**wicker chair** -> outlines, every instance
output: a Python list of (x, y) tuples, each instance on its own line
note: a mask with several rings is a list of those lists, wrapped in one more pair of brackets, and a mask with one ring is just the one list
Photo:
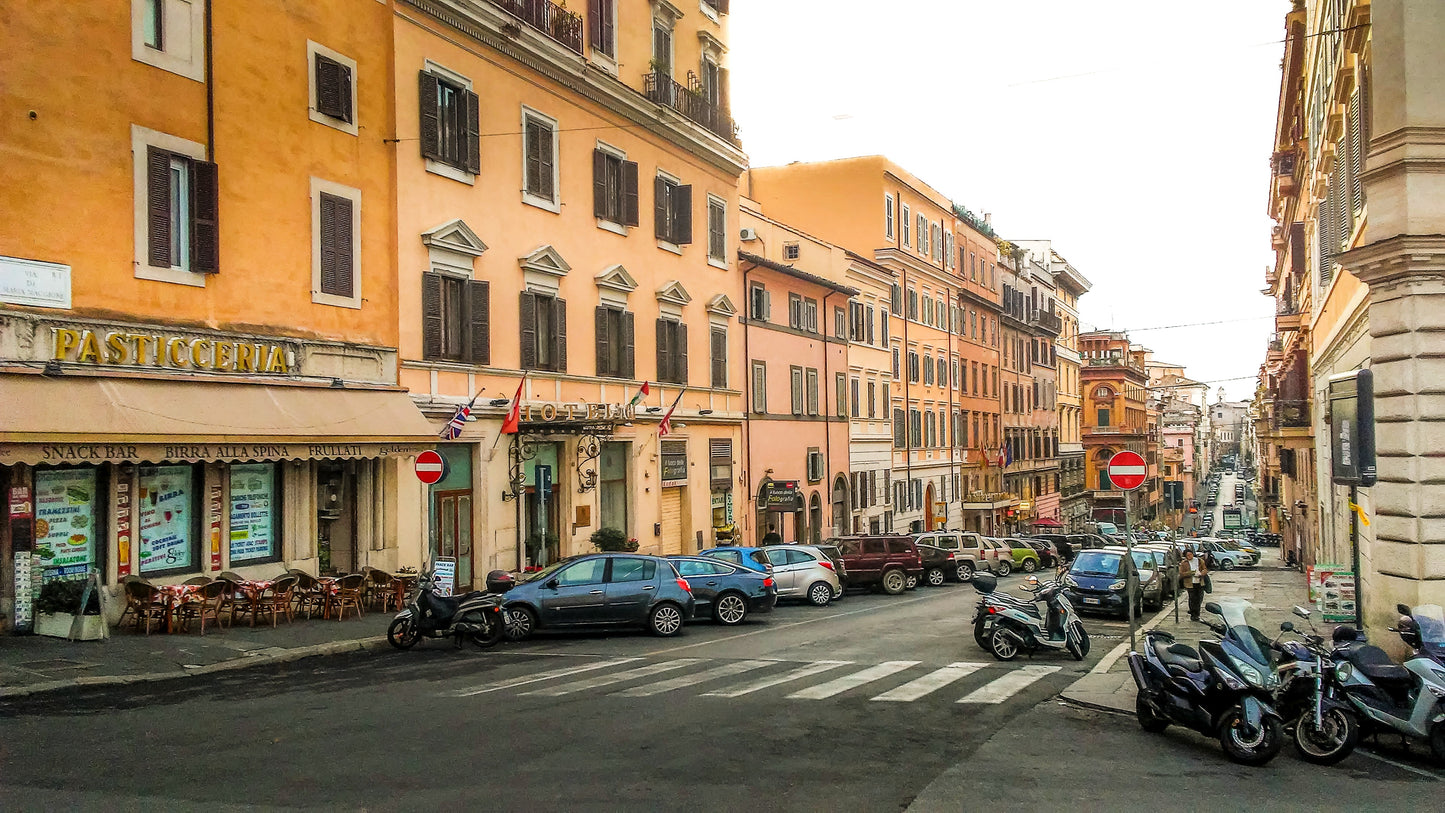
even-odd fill
[(362, 589), (368, 577), (359, 573), (345, 576), (338, 580), (336, 593), (332, 600), (337, 612), (337, 621), (344, 617), (345, 609), (348, 605), (354, 607), (358, 618), (364, 616), (362, 604)]
[(201, 586), (208, 584), (213, 580), (210, 577), (202, 575), (200, 576), (193, 577), (183, 582), (184, 585)]
[(313, 612), (324, 616), (327, 594), (318, 580), (314, 577), (304, 572), (296, 573), (297, 584), (293, 591), (293, 612), (297, 614), (305, 613), (307, 620), (311, 618)]
[(158, 589), (149, 582), (136, 576), (135, 580), (123, 582), (126, 601), (126, 606), (122, 613), (118, 626), (124, 622), (126, 615), (134, 615), (134, 628), (138, 631), (144, 621), (146, 634), (150, 634), (152, 621), (165, 625), (168, 611), (166, 603)]
[(392, 586), (394, 579), (391, 573), (374, 568), (365, 573), (366, 579), (365, 591), (368, 606), (374, 609), (386, 610), (393, 602), (394, 590)]
[(204, 636), (207, 618), (214, 621), (216, 626), (223, 627), (221, 619), (221, 607), (231, 588), (230, 584), (222, 580), (214, 580), (207, 583), (198, 591), (187, 597), (178, 608), (177, 613), (181, 630), (186, 632), (191, 620), (198, 620), (200, 625), (200, 634)]
[(290, 623), (293, 619), (292, 603), (293, 597), (293, 592), (298, 582), (297, 576), (285, 576), (274, 581), (270, 588), (262, 592), (256, 601), (256, 605), (252, 611), (255, 616), (270, 615), (274, 628), (277, 622), (278, 617), (284, 615)]
[(240, 588), (241, 578), (232, 572), (222, 572), (216, 581), (226, 584), (220, 608), (220, 612), (229, 612), (230, 616), (229, 625), (234, 626), (237, 615), (252, 613), (253, 608), (251, 599), (247, 593)]

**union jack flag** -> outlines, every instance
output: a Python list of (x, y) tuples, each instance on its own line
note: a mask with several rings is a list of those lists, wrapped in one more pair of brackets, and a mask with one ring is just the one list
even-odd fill
[[(443, 438), (447, 440), (455, 440), (460, 437), (471, 414), (472, 408), (477, 398), (475, 395), (466, 405), (459, 405), (456, 411), (442, 431)], [(477, 395), (480, 396), (480, 390)]]

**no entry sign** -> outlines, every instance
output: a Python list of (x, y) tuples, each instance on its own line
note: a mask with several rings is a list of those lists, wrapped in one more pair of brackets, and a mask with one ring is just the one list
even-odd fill
[(1121, 451), (1112, 456), (1108, 465), (1108, 475), (1116, 488), (1124, 490), (1134, 490), (1143, 484), (1147, 475), (1147, 469), (1144, 459), (1137, 453), (1130, 451)]
[(415, 474), (421, 482), (430, 485), (437, 483), (445, 477), (447, 472), (446, 460), (437, 452), (432, 450), (422, 451), (417, 457), (414, 466)]

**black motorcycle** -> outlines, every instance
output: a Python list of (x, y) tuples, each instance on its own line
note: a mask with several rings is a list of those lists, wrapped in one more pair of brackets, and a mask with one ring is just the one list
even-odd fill
[(1206, 603), (1205, 610), (1222, 618), (1223, 622), (1205, 622), (1221, 637), (1220, 641), (1201, 640), (1198, 651), (1176, 641), (1169, 633), (1156, 629), (1146, 634), (1142, 652), (1129, 652), (1129, 668), (1138, 687), (1136, 714), (1141, 728), (1151, 733), (1160, 733), (1173, 723), (1219, 739), (1226, 756), (1238, 763), (1258, 766), (1269, 762), (1283, 746), (1282, 717), (1269, 705), (1277, 682), (1270, 652), (1271, 642), (1247, 618), (1254, 608), (1245, 600)]
[[(1304, 634), (1304, 641), (1286, 641), (1275, 646), (1279, 654), (1277, 672), (1280, 681), (1275, 703), (1294, 739), (1296, 750), (1302, 759), (1316, 764), (1329, 765), (1339, 762), (1353, 751), (1359, 739), (1361, 728), (1359, 716), (1346, 699), (1338, 675), (1337, 649), (1343, 642), (1355, 640), (1354, 631), (1346, 626), (1336, 629), (1332, 647), (1318, 634)], [(1307, 609), (1296, 606), (1293, 613), (1307, 620), (1311, 616)], [(1281, 632), (1295, 632), (1292, 621), (1281, 624)]]
[(438, 638), (452, 637), (458, 649), (467, 639), (479, 648), (489, 648), (504, 638), (506, 628), (502, 594), (511, 586), (512, 576), (502, 571), (495, 571), (487, 576), (487, 590), (470, 592), (461, 596), (444, 596), (437, 593), (434, 573), (423, 572), (408, 603), (394, 618), (387, 630), (387, 641), (395, 648), (405, 650), (414, 646), (421, 637)]

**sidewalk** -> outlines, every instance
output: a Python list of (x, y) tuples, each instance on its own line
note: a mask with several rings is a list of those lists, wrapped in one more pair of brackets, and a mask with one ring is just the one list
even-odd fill
[(298, 619), (275, 627), (262, 623), (253, 628), (243, 624), (219, 630), (208, 627), (204, 637), (195, 632), (181, 634), (135, 633), (128, 624), (122, 631), (112, 628), (109, 640), (78, 642), (32, 635), (0, 635), (0, 699), (85, 686), (125, 684), (177, 678), (300, 659), (309, 656), (359, 650), (385, 645), (385, 631), (393, 615), (389, 612), (368, 612), (363, 618), (346, 620)]
[[(1224, 597), (1236, 597), (1246, 599), (1259, 609), (1267, 626), (1264, 631), (1272, 636), (1277, 633), (1279, 623), (1286, 620), (1299, 621), (1291, 612), (1296, 604), (1309, 607), (1305, 575), (1297, 571), (1281, 568), (1277, 549), (1265, 549), (1262, 564), (1249, 570), (1212, 571), (1213, 592), (1205, 595), (1204, 603)], [(1129, 646), (1126, 639), (1098, 663), (1090, 673), (1077, 681), (1061, 694), (1062, 699), (1078, 705), (1108, 711), (1134, 713), (1136, 690), (1126, 657)], [(1188, 620), (1187, 596), (1181, 595), (1179, 603), (1179, 620), (1176, 624), (1173, 603), (1168, 603), (1163, 611), (1144, 621), (1141, 630), (1157, 628), (1173, 633), (1183, 642), (1195, 647), (1198, 639), (1212, 635), (1205, 625)]]

